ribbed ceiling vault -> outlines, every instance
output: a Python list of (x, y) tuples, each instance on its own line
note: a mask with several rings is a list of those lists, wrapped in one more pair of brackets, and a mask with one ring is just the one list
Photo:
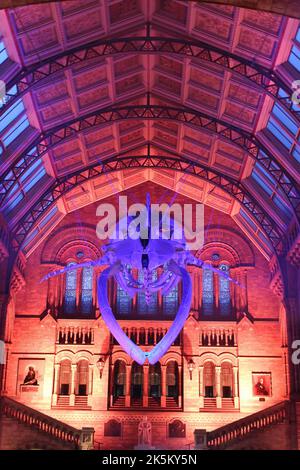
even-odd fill
[[(229, 6), (195, 2), (135, 0), (112, 1), (80, 0), (28, 6), (0, 12), (0, 33), (9, 58), (0, 65), (0, 78), (6, 82), (8, 94), (6, 103), (0, 110), (3, 129), (0, 184), (0, 201), (3, 212), (18, 248), (28, 234), (33, 240), (49, 218), (49, 229), (62, 215), (107, 196), (107, 184), (102, 177), (113, 178), (116, 192), (164, 174), (166, 186), (176, 190), (179, 182), (185, 193), (197, 194), (196, 199), (232, 216), (268, 257), (274, 250), (282, 250), (279, 240), (292, 222), (300, 217), (299, 163), (270, 135), (269, 124), (270, 111), (277, 109), (295, 129), (295, 142), (299, 133), (300, 109), (291, 102), (292, 80), (297, 77), (289, 63), (290, 52), (299, 26), (299, 20)], [(23, 121), (24, 131), (12, 144), (4, 126), (12, 113), (26, 116), (29, 126)], [(185, 178), (176, 174), (186, 170)]]

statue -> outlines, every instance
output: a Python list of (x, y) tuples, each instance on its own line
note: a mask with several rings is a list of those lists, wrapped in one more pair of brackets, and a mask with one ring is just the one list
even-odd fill
[(36, 375), (34, 367), (30, 366), (29, 367), (28, 372), (24, 380), (23, 385), (38, 385), (38, 382), (36, 378)]
[(152, 436), (152, 426), (150, 422), (148, 420), (147, 416), (143, 416), (142, 420), (139, 422), (138, 429), (138, 445), (134, 448), (137, 449), (153, 449), (155, 448), (151, 446)]
[(148, 422), (147, 416), (143, 416), (143, 420), (139, 422), (138, 431), (138, 444), (141, 445), (150, 446), (151, 444), (151, 437), (152, 427), (150, 422)]

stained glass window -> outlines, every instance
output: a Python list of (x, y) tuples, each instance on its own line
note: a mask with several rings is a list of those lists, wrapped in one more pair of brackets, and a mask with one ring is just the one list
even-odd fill
[[(77, 275), (77, 271), (75, 268), (74, 270), (68, 271), (66, 274), (66, 281), (65, 294), (64, 305), (65, 313), (71, 314), (76, 312), (76, 293)], [(73, 262), (72, 262), (67, 265), (70, 266), (77, 264)]]
[[(147, 305), (145, 293), (142, 292), (138, 294), (137, 299), (138, 310), (138, 314), (143, 315), (154, 315), (158, 313), (158, 297), (156, 293), (151, 294), (149, 301)], [(140, 270), (139, 273), (139, 281), (143, 282), (144, 276), (142, 270)], [(153, 274), (152, 279), (153, 281), (157, 279), (157, 272), (153, 270)]]
[[(132, 311), (132, 298), (128, 295), (126, 291), (123, 290), (121, 286), (117, 283), (117, 308), (118, 314), (126, 316), (130, 315)], [(127, 270), (131, 267), (127, 266)]]
[(213, 273), (211, 270), (207, 269), (203, 269), (202, 274), (203, 278), (202, 279), (202, 285), (203, 295), (202, 299), (203, 313), (205, 315), (213, 315), (214, 311), (214, 282)]
[(178, 283), (167, 295), (163, 295), (163, 313), (168, 316), (175, 315), (177, 311), (178, 305)]
[[(222, 316), (226, 316), (230, 315), (231, 310), (230, 289), (230, 281), (227, 279), (223, 277), (219, 276), (219, 297), (220, 313)], [(229, 266), (225, 264), (219, 265), (219, 269), (228, 273), (229, 271)]]
[(93, 302), (93, 268), (91, 267), (85, 267), (82, 271), (82, 280), (81, 303), (81, 312), (84, 314), (90, 314), (92, 310)]

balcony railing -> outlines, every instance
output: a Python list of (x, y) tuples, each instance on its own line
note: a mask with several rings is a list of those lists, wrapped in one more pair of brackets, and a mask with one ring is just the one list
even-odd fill
[(206, 326), (202, 328), (201, 327), (199, 337), (199, 342), (200, 346), (226, 347), (233, 347), (237, 346), (237, 332), (235, 327), (228, 327), (220, 326), (218, 327)]
[(67, 344), (80, 345), (85, 344), (90, 345), (94, 344), (94, 328), (87, 326), (59, 326), (57, 329), (57, 338), (56, 340), (57, 344)]
[[(162, 327), (155, 328), (153, 327), (143, 328), (145, 327), (122, 327), (123, 330), (128, 337), (136, 344), (140, 346), (156, 345), (160, 340), (164, 337), (168, 330), (168, 328)], [(182, 343), (181, 338), (181, 333), (176, 339), (173, 344), (173, 346), (181, 346)], [(111, 334), (111, 344), (119, 344)]]

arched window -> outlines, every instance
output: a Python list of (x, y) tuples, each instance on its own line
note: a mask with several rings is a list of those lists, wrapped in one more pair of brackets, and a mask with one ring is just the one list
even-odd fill
[(104, 436), (116, 437), (120, 437), (121, 435), (121, 423), (118, 421), (114, 419), (110, 420), (104, 424)]
[[(144, 292), (142, 292), (138, 294), (137, 298), (138, 314), (141, 315), (154, 315), (158, 313), (158, 298), (157, 293), (152, 293), (150, 296), (149, 302), (147, 304), (146, 300), (146, 296)], [(140, 282), (143, 282), (144, 278), (144, 274), (142, 270), (140, 270), (139, 273), (138, 278)], [(157, 278), (157, 272), (153, 270), (152, 279), (154, 282)]]
[(114, 399), (116, 399), (121, 396), (125, 396), (126, 375), (126, 364), (122, 361), (121, 360), (117, 360), (114, 366), (113, 391)]
[[(226, 316), (230, 315), (231, 311), (230, 287), (230, 281), (227, 279), (220, 276), (219, 277), (219, 297), (220, 313), (222, 316)], [(225, 272), (229, 273), (229, 266), (225, 264), (219, 265), (219, 269)]]
[(163, 296), (163, 313), (168, 316), (175, 315), (177, 311), (178, 305), (178, 283), (168, 294)]
[(158, 399), (161, 395), (161, 369), (160, 364), (159, 362), (154, 365), (150, 365), (149, 370), (149, 396), (153, 398)]
[(91, 267), (84, 267), (82, 273), (82, 279), (81, 302), (81, 310), (83, 314), (89, 314), (92, 312), (93, 300), (93, 268)]
[(215, 389), (214, 391), (215, 385), (215, 365), (211, 362), (206, 362), (204, 366), (203, 372), (204, 382), (204, 387), (205, 397), (212, 398), (215, 396)]
[(167, 396), (168, 397), (172, 397), (176, 399), (178, 398), (179, 392), (178, 386), (179, 382), (179, 378), (178, 365), (176, 361), (170, 361), (167, 365), (166, 374)]
[(89, 365), (87, 360), (82, 360), (78, 362), (77, 367), (77, 378), (76, 391), (76, 395), (82, 396), (86, 396), (88, 394), (89, 376)]
[(123, 315), (128, 315), (131, 313), (132, 305), (132, 299), (122, 288), (118, 283), (117, 288), (117, 310), (118, 314)]
[(131, 395), (132, 399), (140, 399), (142, 398), (143, 390), (143, 367), (135, 362), (132, 364), (131, 377)]
[(233, 394), (233, 382), (234, 384), (233, 375), (233, 367), (231, 363), (227, 362), (221, 364), (221, 377), (222, 397), (225, 398), (232, 398)]
[(186, 425), (180, 420), (178, 420), (176, 419), (169, 424), (169, 437), (172, 438), (185, 438), (186, 436)]
[[(77, 275), (77, 270), (75, 269), (67, 272), (66, 275), (65, 295), (64, 300), (64, 309), (65, 313), (70, 314), (71, 314), (75, 313), (76, 309), (76, 297)], [(72, 266), (76, 264), (77, 263), (72, 262), (67, 265), (68, 266)]]
[(71, 363), (69, 360), (65, 360), (60, 363), (60, 368), (59, 389), (59, 394), (62, 395), (69, 395), (73, 392), (70, 390), (71, 386)]
[(202, 273), (202, 292), (203, 290), (202, 298), (203, 314), (209, 316), (209, 315), (213, 315), (214, 311), (214, 278), (213, 273), (214, 272), (209, 269), (203, 269)]

